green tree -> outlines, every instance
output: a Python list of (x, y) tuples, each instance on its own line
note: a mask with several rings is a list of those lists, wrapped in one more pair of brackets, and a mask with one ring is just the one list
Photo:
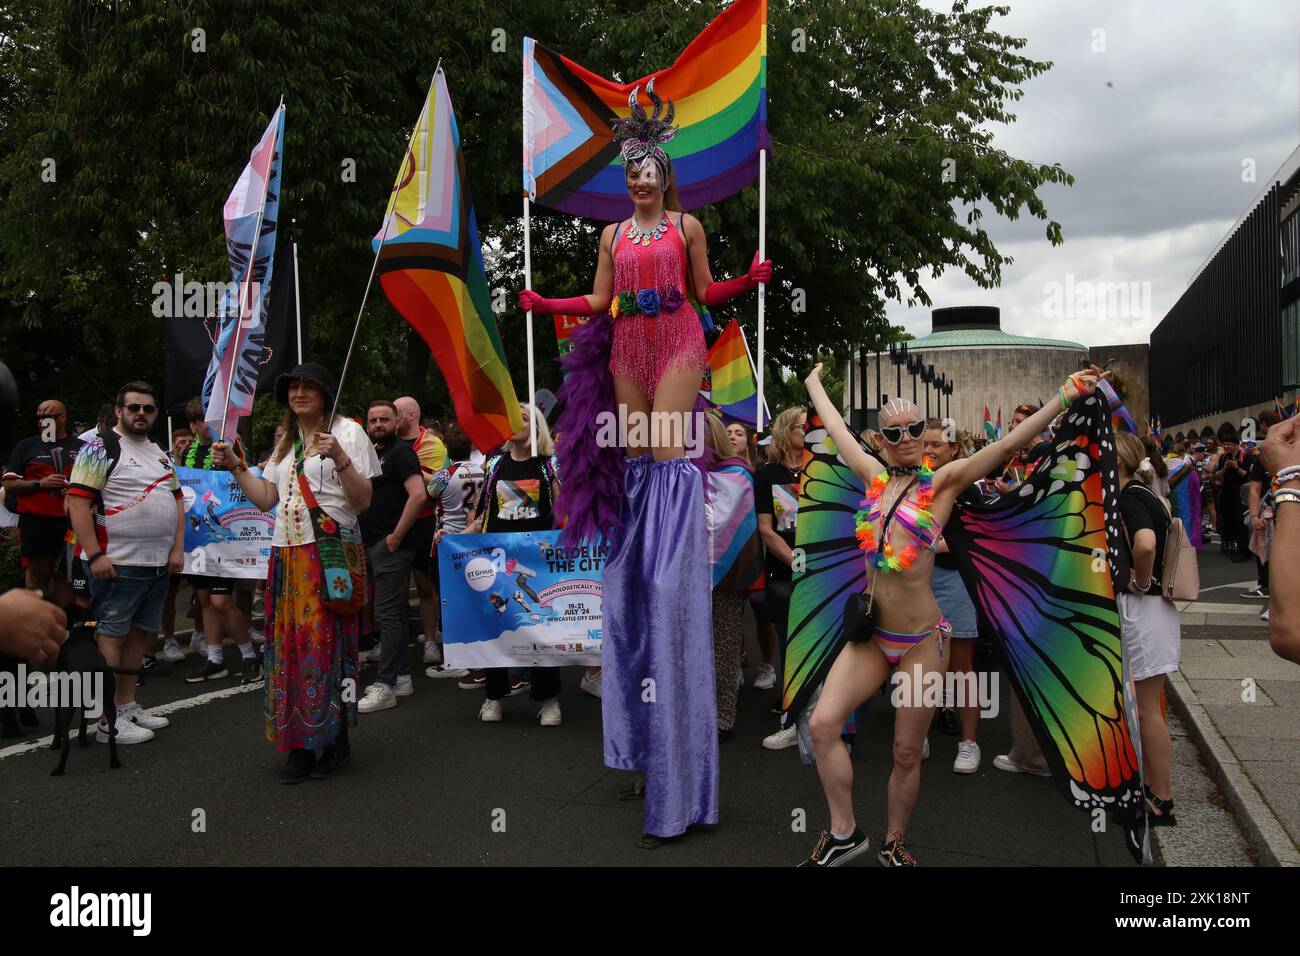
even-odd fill
[[(332, 0), (82, 2), (78, 0), (10, 0), (0, 16), (0, 186), (0, 356), (13, 368), (27, 405), (57, 390), (82, 420), (127, 377), (162, 378), (163, 322), (150, 312), (153, 283), (179, 273), (204, 281), (228, 278), (220, 216), (224, 199), (282, 94), (288, 106), (280, 227), (299, 241), (311, 354), (339, 372), (370, 267), (371, 245), (406, 141), (440, 57), (455, 103), (493, 288), (507, 290), (500, 326), (519, 393), (526, 383), (523, 325), (513, 295), (522, 285), (519, 86), (521, 37), (528, 34), (602, 74), (627, 79), (669, 64), (725, 3), (688, 0), (587, 0), (582, 4), (517, 0)], [(921, 274), (955, 267), (985, 287), (997, 284), (1006, 263), (981, 224), (985, 212), (1036, 217), (1052, 244), (1063, 238), (1038, 192), (1045, 184), (1073, 182), (1065, 170), (1012, 157), (995, 147), (992, 129), (1015, 118), (1007, 109), (1049, 64), (1021, 56), (1025, 40), (999, 34), (993, 26), (1006, 7), (971, 8), (960, 0), (950, 14), (927, 10), (916, 0), (769, 0), (769, 118), (768, 249), (779, 270), (768, 295), (766, 380), (799, 383), (817, 353), (842, 363), (851, 348), (889, 340), (885, 302), (929, 305)], [(371, 293), (344, 394), (352, 412), (374, 395), (413, 392), (432, 415), (450, 413), (446, 388), (420, 343), (375, 288)], [(599, 225), (539, 210), (533, 219), (533, 285), (546, 295), (571, 295), (591, 287)], [(714, 275), (734, 275), (747, 267), (758, 237), (756, 188), (697, 212), (707, 230)], [(538, 387), (559, 385), (554, 338), (542, 319), (536, 325)], [(753, 297), (719, 310), (720, 324), (738, 316), (755, 342)], [(355, 181), (344, 181), (347, 161), (355, 163)]]

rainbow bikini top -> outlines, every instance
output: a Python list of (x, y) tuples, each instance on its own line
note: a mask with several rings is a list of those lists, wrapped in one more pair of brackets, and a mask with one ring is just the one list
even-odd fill
[(928, 509), (933, 497), (931, 459), (924, 457), (918, 472), (919, 486), (914, 500), (909, 494), (899, 505), (894, 514), (894, 521), (905, 529), (913, 539), (899, 551), (892, 547), (893, 527), (892, 523), (881, 548), (877, 546), (875, 524), (884, 514), (881, 504), (882, 495), (889, 480), (888, 470), (878, 473), (873, 480), (866, 499), (861, 502), (864, 507), (855, 514), (856, 534), (860, 548), (867, 551), (867, 562), (880, 571), (902, 571), (911, 566), (923, 550), (935, 551), (943, 530)]

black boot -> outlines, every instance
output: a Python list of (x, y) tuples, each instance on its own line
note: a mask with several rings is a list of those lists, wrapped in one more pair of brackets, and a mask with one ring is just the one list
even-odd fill
[(316, 760), (314, 752), (304, 749), (296, 748), (291, 751), (287, 761), (280, 775), (280, 783), (288, 785), (296, 784), (305, 780), (312, 775)]
[(34, 710), (29, 707), (20, 707), (18, 710), (18, 719), (20, 724), (25, 727), (36, 727), (40, 726), (40, 722)]
[(350, 763), (350, 743), (348, 737), (347, 717), (345, 712), (341, 717), (339, 734), (335, 743), (324, 750), (320, 759), (310, 774), (313, 779), (324, 779), (347, 767)]

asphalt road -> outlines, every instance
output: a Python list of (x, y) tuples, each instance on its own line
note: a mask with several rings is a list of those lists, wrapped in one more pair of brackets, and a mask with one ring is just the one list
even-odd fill
[[(171, 725), (149, 743), (122, 748), (123, 770), (109, 770), (106, 747), (74, 748), (66, 776), (50, 777), (56, 754), (31, 746), (37, 735), (0, 747), (0, 865), (486, 865), (788, 866), (808, 855), (827, 817), (815, 769), (800, 762), (797, 749), (766, 751), (759, 741), (776, 728), (768, 694), (743, 689), (735, 735), (721, 746), (721, 821), (649, 851), (640, 848), (642, 805), (617, 800), (629, 776), (602, 766), (599, 701), (579, 692), (580, 668), (564, 672), (563, 726), (542, 729), (526, 696), (506, 701), (504, 722), (484, 725), (476, 718), (482, 695), (425, 676), (412, 645), (416, 692), (395, 709), (363, 717), (353, 735), (353, 766), (334, 779), (284, 787), (276, 780), (283, 759), (263, 737), (260, 687), (241, 693), (238, 677), (196, 686), (180, 680), (191, 659), (150, 677), (138, 697), (145, 707), (170, 709)], [(1004, 682), (999, 716), (980, 721), (981, 770), (968, 776), (951, 773), (957, 739), (931, 729), (932, 758), (923, 765), (921, 797), (907, 839), (922, 866), (1005, 865), (1132, 866), (1119, 832), (1093, 833), (1089, 816), (1070, 807), (1050, 781), (996, 771), (991, 760), (1010, 746)], [(858, 820), (876, 845), (884, 829), (893, 717), (887, 701), (876, 697), (860, 727), (853, 759)], [(1237, 586), (1217, 587), (1254, 577), (1254, 566), (1204, 560), (1205, 600), (1237, 601)], [(37, 734), (48, 735), (53, 721), (45, 711)], [(749, 660), (758, 660), (751, 632)], [(876, 866), (873, 854), (857, 864)]]
[[(486, 725), (477, 720), (480, 695), (416, 670), (416, 694), (392, 710), (364, 716), (353, 736), (353, 767), (333, 779), (286, 787), (276, 781), (282, 759), (262, 737), (261, 690), (210, 699), (214, 690), (239, 688), (237, 677), (194, 687), (173, 674), (151, 677), (139, 697), (146, 707), (192, 699), (197, 705), (170, 712), (171, 725), (149, 743), (122, 748), (123, 770), (110, 771), (104, 745), (74, 750), (65, 777), (50, 777), (54, 752), (0, 750), (1, 865), (137, 865), (402, 864), (752, 866), (792, 865), (809, 853), (827, 817), (814, 768), (801, 765), (797, 750), (762, 750), (759, 741), (776, 727), (765, 694), (744, 690), (735, 735), (722, 745), (721, 822), (649, 851), (634, 846), (641, 833), (642, 807), (616, 799), (629, 777), (602, 766), (599, 701), (577, 691), (580, 669), (566, 671), (562, 727), (541, 728), (526, 697), (506, 701), (504, 722)], [(1092, 834), (1089, 816), (1072, 809), (1047, 780), (1010, 775), (991, 768), (992, 757), (1010, 744), (1004, 699), (1000, 717), (980, 722), (983, 765), (975, 776), (951, 773), (956, 740), (931, 730), (932, 758), (924, 764), (921, 798), (910, 829), (909, 846), (923, 865), (1132, 865), (1118, 833)], [(860, 729), (854, 759), (859, 821), (875, 843), (884, 828), (892, 719), (888, 702), (877, 698)], [(806, 819), (806, 833), (793, 830), (800, 815)]]

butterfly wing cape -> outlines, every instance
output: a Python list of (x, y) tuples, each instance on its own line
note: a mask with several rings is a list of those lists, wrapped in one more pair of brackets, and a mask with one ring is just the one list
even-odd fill
[(793, 720), (804, 709), (812, 692), (820, 685), (844, 641), (843, 610), (849, 595), (866, 587), (865, 560), (856, 540), (854, 517), (865, 494), (863, 485), (839, 457), (837, 448), (818, 417), (810, 416), (811, 427), (805, 437), (805, 462), (799, 489), (799, 518), (796, 527), (796, 547), (803, 560), (794, 570), (783, 688), (783, 707)]
[[(1014, 494), (955, 508), (943, 533), (978, 611), (981, 629), (992, 638), (1063, 795), (1079, 809), (1112, 811), (1125, 831), (1130, 851), (1141, 860), (1143, 827), (1139, 764), (1130, 735), (1114, 579), (1127, 580), (1129, 563), (1119, 546), (1117, 467), (1107, 405), (1095, 397), (1081, 397), (1071, 407), (1054, 440), (1052, 454)], [(849, 595), (866, 587), (865, 562), (855, 539), (853, 517), (864, 495), (863, 485), (837, 457), (833, 443), (819, 428), (808, 435), (796, 544), (802, 551), (805, 569), (794, 576), (783, 692), (784, 709), (796, 716), (825, 675), (843, 643), (843, 608)]]
[(1200, 478), (1195, 466), (1185, 460), (1181, 460), (1170, 464), (1168, 479), (1171, 490), (1169, 498), (1173, 514), (1181, 519), (1191, 543), (1198, 551), (1202, 544), (1201, 487)]
[(1013, 493), (955, 509), (943, 533), (975, 605), (983, 632), (991, 636), (1062, 794), (1079, 809), (1112, 811), (1127, 833), (1129, 848), (1141, 860), (1142, 807), (1140, 769), (1126, 712), (1125, 686), (1115, 582), (1128, 579), (1128, 560), (1122, 549), (1115, 450), (1108, 403), (1096, 395), (1081, 397), (1072, 404), (1043, 463)]

